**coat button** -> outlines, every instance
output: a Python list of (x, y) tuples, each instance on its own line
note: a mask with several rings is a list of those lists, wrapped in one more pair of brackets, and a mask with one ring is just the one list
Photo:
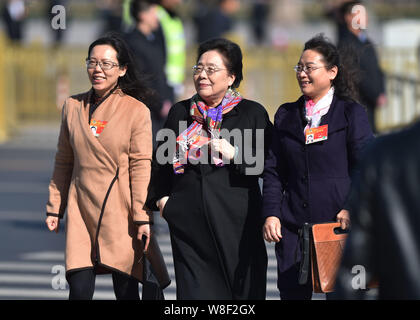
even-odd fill
[(306, 150), (306, 146), (303, 146), (301, 149), (302, 152), (305, 152)]
[(307, 202), (303, 202), (303, 208), (307, 208), (308, 207), (308, 203)]
[(302, 182), (305, 183), (308, 181), (308, 176), (306, 175), (305, 174), (302, 178)]

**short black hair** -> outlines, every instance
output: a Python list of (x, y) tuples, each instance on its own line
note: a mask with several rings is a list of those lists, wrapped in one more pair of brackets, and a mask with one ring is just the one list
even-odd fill
[(139, 22), (138, 15), (141, 12), (148, 10), (152, 5), (157, 4), (157, 1), (153, 0), (131, 0), (130, 3), (130, 14), (133, 19), (137, 22)]
[(363, 1), (349, 1), (345, 2), (339, 7), (338, 12), (340, 17), (344, 22), (344, 17), (348, 14), (350, 14), (354, 6), (359, 5), (365, 5), (361, 2)]
[(219, 52), (224, 58), (225, 64), (229, 72), (235, 76), (235, 80), (231, 87), (234, 88), (239, 88), (240, 83), (243, 79), (243, 72), (242, 53), (240, 47), (235, 43), (231, 41), (224, 38), (215, 38), (204, 41), (200, 44), (198, 50), (197, 63), (202, 54), (208, 51), (215, 50)]

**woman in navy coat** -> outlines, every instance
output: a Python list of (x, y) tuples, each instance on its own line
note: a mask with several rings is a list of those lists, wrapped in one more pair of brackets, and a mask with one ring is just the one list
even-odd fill
[(373, 137), (365, 109), (354, 100), (354, 78), (346, 68), (335, 46), (320, 34), (306, 43), (303, 52), (295, 69), (298, 83), (303, 94), (296, 102), (283, 104), (278, 110), (275, 116), (273, 139), (265, 164), (263, 194), (263, 217), (265, 221), (263, 229), (265, 241), (277, 243), (275, 247), (278, 267), (278, 283), (281, 299), (310, 299), (312, 295), (312, 285), (310, 280), (306, 285), (298, 285), (300, 250), (298, 243), (298, 230), (306, 223), (320, 223), (330, 221), (338, 221), (345, 230), (350, 224), (349, 212), (344, 208), (351, 181), (351, 175), (364, 147)]

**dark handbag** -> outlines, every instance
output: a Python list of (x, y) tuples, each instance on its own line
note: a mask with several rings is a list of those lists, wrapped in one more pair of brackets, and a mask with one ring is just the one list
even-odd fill
[[(143, 277), (142, 296), (142, 300), (165, 300), (163, 290), (158, 281), (156, 277), (152, 266), (148, 258), (146, 253), (143, 253), (142, 259), (143, 261)], [(144, 244), (146, 241), (145, 236), (142, 239)]]
[[(300, 285), (306, 284), (308, 280), (311, 263), (310, 250), (310, 238), (311, 226), (309, 223), (305, 223), (302, 229), (299, 230), (299, 244), (301, 248), (301, 253), (302, 257), (301, 258), (299, 272), (299, 276), (298, 281)], [(295, 261), (297, 258), (295, 256)], [(297, 255), (297, 250), (296, 253)]]
[(334, 288), (337, 272), (340, 265), (342, 254), (344, 249), (345, 241), (347, 237), (347, 231), (340, 229), (340, 223), (331, 223), (311, 224), (305, 223), (304, 227), (300, 231), (300, 238), (302, 250), (302, 258), (299, 273), (299, 284), (306, 284), (309, 277), (309, 271), (311, 269), (313, 290), (316, 293), (323, 293), (332, 292)]

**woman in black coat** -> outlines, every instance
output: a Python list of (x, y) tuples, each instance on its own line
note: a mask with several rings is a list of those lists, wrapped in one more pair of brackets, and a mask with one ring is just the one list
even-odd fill
[(264, 201), (263, 217), (265, 218), (264, 237), (269, 242), (276, 242), (276, 254), (278, 266), (278, 287), (282, 299), (310, 299), (312, 295), (312, 285), (311, 281), (304, 285), (299, 285), (298, 280), (300, 253), (298, 242), (298, 231), (305, 223), (318, 223), (334, 221), (340, 222), (343, 229), (348, 228), (350, 221), (349, 213), (345, 205), (351, 182), (351, 174), (357, 163), (365, 146), (373, 137), (365, 109), (352, 99), (355, 86), (351, 75), (334, 45), (320, 35), (307, 42), (295, 70), (299, 86), (303, 94), (296, 102), (283, 104), (278, 110), (275, 116), (272, 144), (267, 157), (264, 170)]
[(213, 39), (201, 44), (198, 50), (197, 64), (193, 69), (196, 94), (192, 98), (175, 104), (170, 111), (163, 134), (167, 137), (157, 150), (153, 171), (148, 204), (151, 209), (158, 207), (169, 226), (173, 253), (178, 299), (265, 299), (267, 258), (262, 232), (261, 214), (262, 198), (257, 178), (262, 173), (264, 160), (264, 139), (270, 135), (271, 123), (264, 107), (253, 101), (243, 99), (239, 93), (233, 89), (238, 87), (242, 79), (242, 55), (239, 46), (225, 39)]

